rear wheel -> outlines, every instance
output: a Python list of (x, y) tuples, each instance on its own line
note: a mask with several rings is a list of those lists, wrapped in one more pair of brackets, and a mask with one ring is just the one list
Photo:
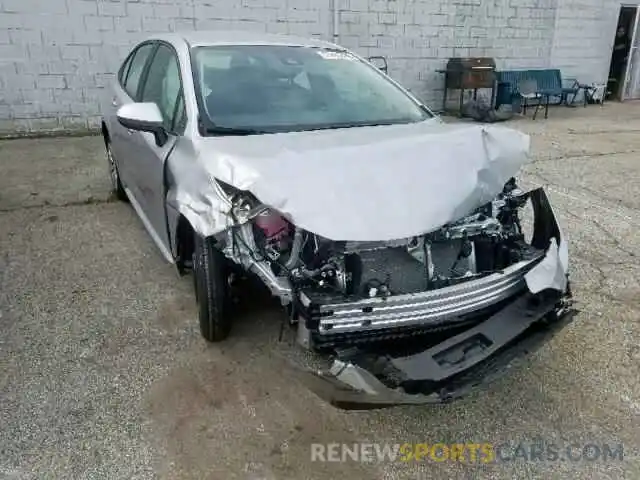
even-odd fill
[(225, 256), (214, 246), (212, 238), (204, 238), (196, 234), (194, 239), (193, 270), (196, 299), (198, 305), (199, 321), (201, 334), (208, 342), (218, 342), (227, 338), (231, 329), (230, 300), (228, 279), (230, 274)]
[(116, 162), (113, 153), (110, 141), (107, 140), (105, 143), (106, 149), (106, 153), (109, 166), (109, 170), (112, 187), (112, 190), (117, 199), (123, 201), (127, 201), (128, 199), (123, 186), (121, 182)]

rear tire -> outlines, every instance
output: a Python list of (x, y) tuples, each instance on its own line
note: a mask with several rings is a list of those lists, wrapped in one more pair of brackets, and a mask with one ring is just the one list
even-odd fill
[(200, 330), (203, 337), (210, 342), (217, 342), (227, 339), (231, 329), (230, 302), (228, 281), (229, 271), (225, 257), (214, 245), (213, 239), (204, 238), (196, 234), (194, 240), (193, 269), (195, 292), (198, 307)]

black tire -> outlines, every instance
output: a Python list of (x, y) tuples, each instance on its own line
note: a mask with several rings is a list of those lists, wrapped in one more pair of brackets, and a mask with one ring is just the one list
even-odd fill
[(198, 307), (200, 330), (203, 337), (210, 342), (219, 342), (228, 338), (231, 328), (230, 302), (228, 280), (229, 271), (225, 257), (213, 244), (212, 239), (202, 237), (196, 234), (194, 240), (193, 269), (195, 292)]
[(128, 198), (125, 191), (121, 181), (116, 162), (112, 151), (111, 144), (109, 140), (105, 141), (106, 153), (109, 169), (110, 176), (112, 185), (112, 191), (115, 196), (118, 200), (126, 202)]

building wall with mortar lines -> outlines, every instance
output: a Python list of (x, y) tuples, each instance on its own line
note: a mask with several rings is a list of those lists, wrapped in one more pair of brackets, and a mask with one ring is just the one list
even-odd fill
[(499, 68), (560, 67), (565, 73), (587, 81), (603, 81), (606, 77), (619, 4), (611, 0), (0, 0), (0, 132), (95, 128), (99, 123), (99, 101), (102, 91), (131, 47), (149, 33), (199, 29), (244, 29), (333, 39), (333, 5), (339, 10), (338, 36), (335, 40), (363, 55), (386, 55), (389, 63), (389, 73), (429, 104), (439, 107), (442, 97), (442, 77), (436, 70), (443, 68), (448, 58), (455, 56), (487, 56), (495, 58)]

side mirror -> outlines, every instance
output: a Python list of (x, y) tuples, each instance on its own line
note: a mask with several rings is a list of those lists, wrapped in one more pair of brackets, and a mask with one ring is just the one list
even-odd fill
[(121, 106), (117, 112), (117, 116), (119, 123), (127, 129), (152, 133), (155, 137), (156, 145), (162, 146), (166, 143), (168, 136), (164, 126), (162, 115), (158, 107), (155, 103), (132, 103)]
[(372, 64), (377, 68), (386, 74), (388, 73), (388, 68), (387, 64), (386, 57), (380, 56), (373, 56), (368, 58), (368, 61)]

